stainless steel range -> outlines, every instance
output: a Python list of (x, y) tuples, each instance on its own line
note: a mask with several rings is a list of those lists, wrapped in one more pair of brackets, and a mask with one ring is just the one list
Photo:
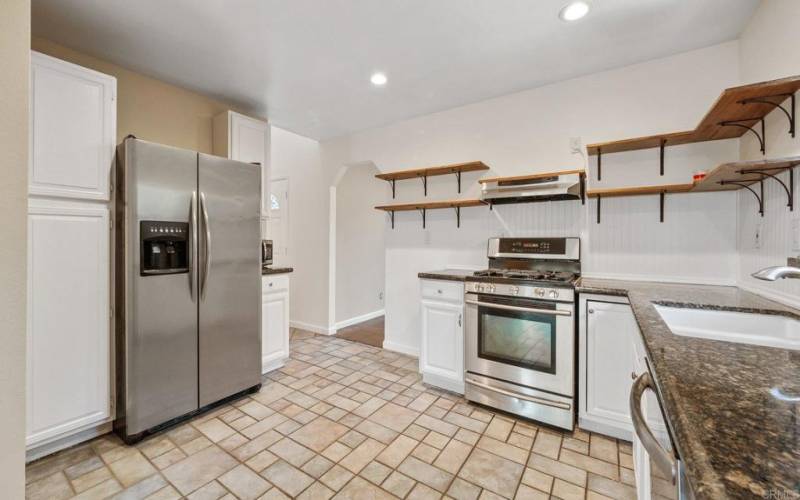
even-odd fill
[(466, 352), (465, 397), (469, 400), (565, 429), (573, 430), (575, 410), (574, 398), (575, 328), (574, 283), (580, 273), (580, 240), (576, 238), (492, 238), (488, 244), (489, 269), (477, 272), (466, 280), (465, 292), (466, 312)]

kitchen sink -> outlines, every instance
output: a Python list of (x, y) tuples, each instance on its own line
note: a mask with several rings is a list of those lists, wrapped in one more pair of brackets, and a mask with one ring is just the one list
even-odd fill
[(656, 309), (674, 334), (685, 336), (795, 350), (800, 350), (800, 321), (786, 316), (729, 311), (696, 309), (656, 305)]

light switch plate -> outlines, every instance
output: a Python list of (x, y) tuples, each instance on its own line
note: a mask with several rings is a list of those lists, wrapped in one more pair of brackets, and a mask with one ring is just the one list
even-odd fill
[(581, 137), (570, 137), (569, 140), (569, 145), (571, 153), (581, 153), (582, 151), (582, 144)]
[(800, 251), (800, 218), (794, 218), (791, 222), (792, 247), (792, 251)]

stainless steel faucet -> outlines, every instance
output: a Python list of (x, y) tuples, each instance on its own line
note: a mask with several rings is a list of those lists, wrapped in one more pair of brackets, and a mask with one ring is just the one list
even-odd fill
[(775, 266), (762, 269), (752, 274), (751, 276), (758, 279), (769, 281), (776, 281), (777, 279), (790, 278), (800, 279), (800, 258), (790, 258), (787, 259), (787, 266)]

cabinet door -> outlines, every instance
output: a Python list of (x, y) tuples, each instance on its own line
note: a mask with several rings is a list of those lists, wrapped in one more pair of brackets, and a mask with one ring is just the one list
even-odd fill
[(422, 340), (420, 358), (420, 368), (424, 375), (434, 376), (431, 381), (434, 385), (447, 384), (455, 384), (455, 386), (445, 388), (452, 390), (463, 392), (464, 369), (463, 364), (463, 305), (423, 300), (422, 305)]
[(31, 113), (29, 179), (29, 194), (100, 200), (109, 200), (109, 177), (114, 155), (116, 137), (116, 119), (115, 102), (116, 82), (114, 78), (85, 68), (34, 52), (31, 63)]
[(284, 291), (266, 293), (262, 295), (262, 374), (282, 366), (289, 355), (289, 291)]
[(27, 358), (27, 444), (31, 445), (107, 420), (110, 415), (110, 354), (109, 215), (107, 209), (95, 206), (47, 207), (34, 205), (29, 207), (28, 224), (28, 315)]
[(589, 300), (587, 304), (587, 323), (585, 344), (586, 354), (586, 387), (585, 414), (622, 431), (624, 438), (630, 439), (632, 428), (628, 404), (633, 368), (633, 335), (637, 335), (638, 327), (629, 305)]
[(230, 111), (229, 129), (230, 137), (230, 144), (229, 159), (250, 163), (259, 163), (262, 167), (262, 216), (269, 217), (269, 205), (267, 201), (269, 190), (269, 128), (267, 123), (244, 116)]

